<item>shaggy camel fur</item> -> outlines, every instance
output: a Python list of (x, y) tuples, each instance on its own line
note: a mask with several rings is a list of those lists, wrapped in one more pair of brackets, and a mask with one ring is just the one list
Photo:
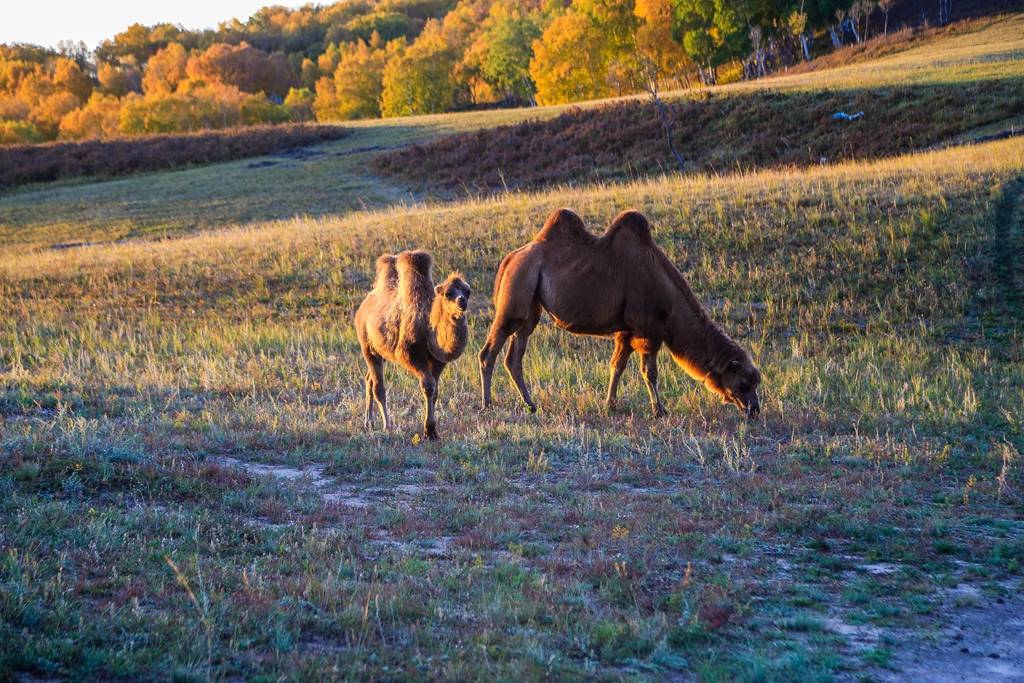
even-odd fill
[(479, 355), (483, 406), (491, 404), (491, 380), (495, 361), (509, 336), (513, 337), (503, 363), (530, 412), (536, 410), (523, 377), (522, 363), (527, 343), (544, 309), (550, 314), (556, 325), (572, 333), (614, 338), (607, 405), (614, 408), (618, 382), (633, 350), (640, 354), (642, 373), (654, 413), (659, 416), (665, 413), (658, 391), (656, 356), (663, 343), (687, 374), (753, 418), (760, 411), (757, 389), (761, 378), (748, 353), (727, 336), (709, 317), (677, 268), (654, 242), (648, 220), (637, 211), (624, 211), (599, 238), (588, 232), (579, 216), (567, 209), (555, 210), (531, 242), (507, 255), (499, 267), (494, 286), (495, 317)]
[(393, 255), (383, 255), (377, 260), (375, 285), (355, 314), (355, 326), (368, 371), (366, 377), (366, 427), (371, 427), (375, 402), (380, 411), (385, 431), (391, 428), (391, 421), (387, 408), (383, 369), (385, 360), (400, 364), (419, 379), (425, 403), (424, 433), (429, 438), (437, 438), (435, 407), (438, 381), (445, 366), (462, 356), (468, 337), (466, 312), (471, 291), (467, 282), (457, 273), (451, 273), (444, 282), (434, 287), (432, 280), (432, 256), (426, 251), (408, 251)]

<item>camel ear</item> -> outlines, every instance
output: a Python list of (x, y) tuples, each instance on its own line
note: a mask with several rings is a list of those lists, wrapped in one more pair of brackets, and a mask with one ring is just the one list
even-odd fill
[(441, 284), (439, 284), (435, 286), (434, 290), (437, 295), (441, 295), (443, 287)]

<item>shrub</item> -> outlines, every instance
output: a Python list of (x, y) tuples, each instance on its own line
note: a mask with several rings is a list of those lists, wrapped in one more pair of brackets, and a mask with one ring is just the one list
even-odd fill
[(41, 142), (46, 139), (42, 132), (41, 133), (35, 125), (27, 121), (20, 121), (0, 120), (0, 144), (35, 143)]
[[(0, 147), (0, 188), (76, 176), (112, 176), (255, 156), (340, 138), (347, 132), (339, 126), (301, 124), (262, 126), (180, 135), (156, 135), (131, 139), (125, 138), (110, 141), (58, 142), (40, 145), (24, 144)], [(0, 142), (40, 142), (42, 137), (29, 122), (0, 122)]]

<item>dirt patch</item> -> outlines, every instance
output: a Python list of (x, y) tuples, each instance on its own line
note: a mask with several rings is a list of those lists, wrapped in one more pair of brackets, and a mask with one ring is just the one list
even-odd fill
[(239, 468), (256, 477), (271, 477), (282, 481), (304, 485), (321, 496), (324, 502), (349, 508), (366, 509), (379, 505), (393, 508), (408, 509), (412, 507), (411, 499), (437, 490), (436, 486), (407, 483), (390, 486), (380, 486), (363, 488), (353, 485), (335, 483), (333, 479), (324, 474), (325, 467), (321, 465), (311, 465), (303, 467), (296, 467), (281, 465), (266, 465), (228, 457), (213, 458), (213, 462), (224, 467)]
[(967, 681), (1024, 681), (1024, 597), (1018, 591), (1012, 598), (985, 599), (985, 605), (959, 612), (949, 625), (933, 636), (934, 640), (930, 642), (923, 639), (902, 643), (890, 664), (893, 671), (873, 671), (878, 680), (887, 682), (908, 681), (929, 681), (933, 683), (947, 683)]

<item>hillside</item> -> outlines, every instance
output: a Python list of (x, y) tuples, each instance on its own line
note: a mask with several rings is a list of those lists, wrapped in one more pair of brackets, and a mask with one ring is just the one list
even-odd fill
[[(1018, 202), (1024, 143), (1014, 140), (865, 164), (720, 178), (702, 176), (272, 224), (172, 240), (0, 257), (0, 367), (4, 368), (0, 478), (6, 557), (1, 567), (4, 652), (0, 667), (49, 675), (143, 676), (172, 670), (184, 675), (306, 675), (332, 665), (345, 677), (663, 676), (680, 669), (710, 679), (824, 679), (892, 663), (945, 613), (961, 581), (1014, 604), (1024, 549), (1018, 457), (1024, 438), (1013, 410), (1023, 397), (1019, 253), (1024, 242)], [(526, 362), (541, 413), (524, 418), (501, 378), (497, 410), (479, 414), (473, 359), (459, 361), (442, 383), (440, 445), (410, 441), (420, 402), (404, 373), (389, 373), (397, 429), (389, 435), (361, 428), (362, 368), (349, 316), (368, 287), (376, 254), (416, 245), (433, 250), (441, 269), (457, 267), (484, 293), (501, 254), (526, 240), (551, 208), (571, 204), (597, 229), (623, 206), (643, 207), (663, 244), (723, 325), (754, 353), (765, 375), (765, 422), (749, 425), (663, 361), (670, 419), (651, 421), (631, 370), (623, 414), (607, 416), (600, 405), (609, 347), (604, 341), (572, 338), (543, 324)], [(488, 318), (486, 294), (472, 300), (472, 348), (479, 344)]]
[[(153, 176), (130, 177), (108, 182), (82, 182), (22, 188), (0, 194), (0, 249), (23, 249), (76, 241), (101, 241), (146, 236), (160, 236), (299, 215), (324, 216), (361, 208), (408, 204), (453, 192), (436, 186), (435, 173), (457, 178), (462, 165), (459, 134), (473, 134), (466, 142), (482, 150), (453, 193), (494, 188), (527, 185), (537, 170), (559, 163), (577, 163), (570, 173), (585, 172), (587, 177), (630, 177), (664, 169), (671, 157), (658, 146), (662, 135), (642, 97), (582, 103), (576, 107), (539, 107), (352, 122), (346, 125), (351, 135), (298, 157), (270, 157), (160, 174), (160, 192), (153, 192)], [(698, 127), (694, 141), (708, 144), (680, 146), (684, 154), (706, 162), (704, 167), (720, 172), (767, 163), (820, 162), (820, 156), (836, 159), (828, 146), (843, 141), (851, 156), (860, 156), (862, 142), (879, 153), (904, 152), (942, 140), (995, 135), (1022, 127), (1012, 113), (1020, 108), (1019, 88), (1024, 75), (1024, 19), (1016, 15), (1000, 20), (980, 20), (968, 34), (953, 33), (907, 51), (848, 68), (802, 74), (743, 86), (722, 86), (697, 96), (674, 92), (680, 112), (696, 111), (700, 121), (712, 121), (710, 132)], [(495, 163), (518, 149), (506, 144), (509, 124), (572, 138), (574, 125), (585, 120), (594, 124), (579, 131), (579, 143), (595, 146), (585, 152), (612, 160), (596, 164), (593, 158), (542, 157), (524, 170)], [(640, 111), (640, 118), (625, 122), (625, 130), (636, 135), (625, 144), (625, 163), (614, 158), (617, 148), (601, 142), (622, 138), (621, 123), (601, 123), (608, 117), (590, 110), (611, 105), (611, 116)], [(397, 152), (396, 161), (409, 157), (407, 168), (395, 162), (397, 175), (383, 177), (373, 169), (376, 157), (415, 144), (424, 146)], [(844, 109), (862, 105), (873, 117), (845, 126), (829, 118), (833, 104)], [(878, 134), (878, 118), (904, 121), (915, 134), (899, 137)], [(758, 110), (763, 102), (785, 105), (790, 99), (816, 107), (813, 111), (794, 111), (795, 125), (786, 109)], [(577, 177), (553, 174), (542, 181), (573, 182)], [(733, 110), (737, 116), (713, 121), (713, 114)], [(778, 125), (760, 134), (762, 117)], [(538, 123), (561, 117), (559, 125)], [(252, 193), (254, 185), (274, 191)], [(909, 94), (915, 98), (904, 105), (900, 98)], [(995, 120), (977, 131), (971, 127)]]
[[(861, 63), (674, 96), (666, 104), (666, 117), (672, 122), (674, 144), (686, 160), (686, 170), (718, 171), (824, 163), (847, 159), (874, 158), (928, 148), (986, 128), (989, 135), (1024, 124), (1024, 14), (1007, 18), (978, 20), (910, 44), (908, 49)], [(400, 178), (420, 189), (481, 192), (657, 174), (676, 170), (657, 109), (648, 101), (636, 100), (568, 112), (555, 118), (487, 129), (402, 148), (375, 158), (373, 166), (383, 174)], [(836, 113), (863, 114), (857, 121), (835, 120)]]
[[(422, 181), (467, 139), (519, 146), (547, 169), (532, 142), (592, 126), (617, 145), (647, 124), (628, 117), (643, 100), (594, 101), (581, 106), (489, 111), (346, 123), (347, 136), (302, 151), (96, 182), (78, 178), (0, 193), (0, 679), (513, 680), (878, 681), (1024, 678), (1024, 468), (1024, 138), (1015, 135), (1024, 69), (1023, 17), (1012, 15), (850, 66), (669, 98), (714, 143), (706, 158), (753, 159), (740, 171), (658, 174), (638, 145), (632, 170), (589, 182), (577, 169), (550, 186), (495, 193), (483, 162), (476, 197)], [(526, 415), (500, 369), (493, 410), (479, 410), (477, 353), (492, 315), (490, 288), (501, 257), (531, 238), (553, 208), (576, 209), (595, 233), (627, 206), (640, 209), (712, 318), (753, 355), (764, 376), (761, 417), (753, 422), (718, 400), (661, 354), (661, 392), (670, 415), (652, 419), (635, 361), (625, 373), (616, 412), (603, 405), (611, 345), (606, 339), (571, 336), (543, 319), (523, 363), (539, 411)], [(442, 376), (438, 401), (440, 442), (421, 440), (418, 383), (393, 366), (386, 372), (394, 430), (363, 427), (365, 364), (350, 320), (371, 285), (377, 255), (415, 247), (432, 250), (438, 276), (459, 268), (471, 284), (469, 350)], [(814, 139), (879, 159), (782, 159), (767, 139), (754, 146), (744, 133), (763, 121), (818, 130)], [(824, 120), (837, 97), (868, 109), (851, 139)], [(407, 176), (378, 177), (372, 159), (419, 149)]]

